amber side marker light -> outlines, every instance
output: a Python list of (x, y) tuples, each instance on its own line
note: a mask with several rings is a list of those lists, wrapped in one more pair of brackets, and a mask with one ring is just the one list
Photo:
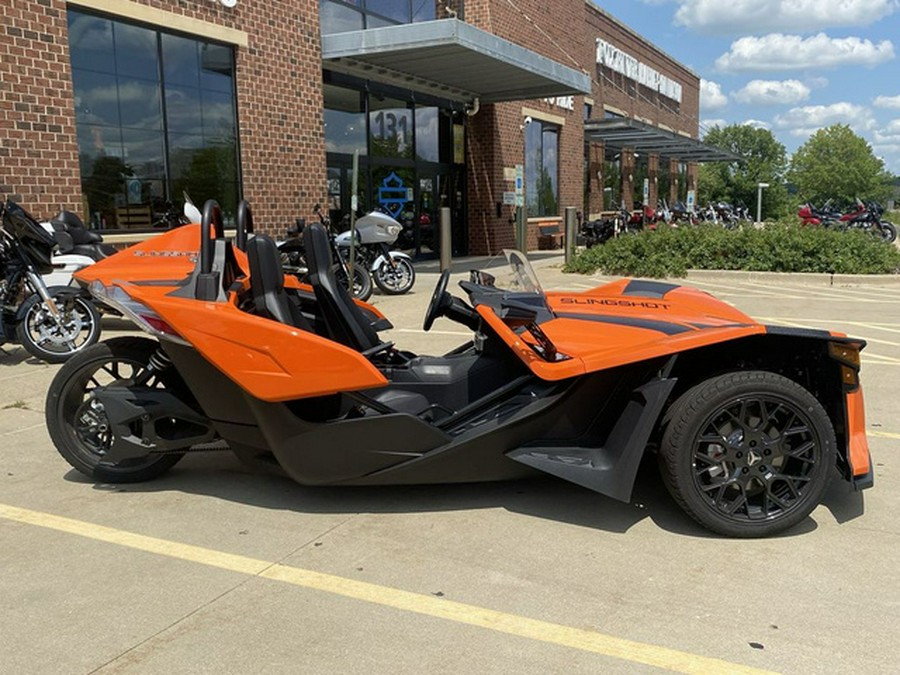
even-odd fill
[(829, 342), (828, 345), (829, 356), (840, 363), (841, 375), (842, 383), (851, 391), (859, 387), (859, 373), (861, 362), (860, 355), (861, 345), (857, 343)]

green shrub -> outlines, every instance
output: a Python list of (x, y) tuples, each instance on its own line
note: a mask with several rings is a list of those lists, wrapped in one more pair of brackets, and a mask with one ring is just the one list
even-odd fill
[(900, 272), (900, 250), (862, 231), (844, 231), (812, 227), (803, 227), (793, 222), (768, 223), (764, 229), (747, 226), (733, 230), (710, 224), (677, 228), (665, 227), (632, 235), (623, 235), (604, 244), (580, 252), (565, 269), (570, 272), (589, 273), (600, 271), (606, 274), (626, 276), (659, 277), (685, 276), (688, 269), (703, 269), (854, 274), (880, 274)]

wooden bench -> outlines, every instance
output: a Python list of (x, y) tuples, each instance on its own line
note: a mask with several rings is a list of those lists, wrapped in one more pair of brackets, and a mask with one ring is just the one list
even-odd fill
[(555, 250), (561, 248), (564, 234), (561, 229), (558, 223), (544, 224), (538, 226), (538, 246), (539, 250)]

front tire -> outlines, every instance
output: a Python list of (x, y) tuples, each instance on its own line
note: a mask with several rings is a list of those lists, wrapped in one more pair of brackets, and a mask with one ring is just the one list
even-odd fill
[(881, 233), (883, 240), (888, 243), (893, 243), (897, 237), (897, 230), (895, 225), (888, 221), (881, 221), (880, 223)]
[[(49, 389), (45, 407), (45, 417), (50, 436), (59, 453), (74, 468), (88, 477), (98, 481), (110, 483), (126, 483), (142, 481), (157, 477), (172, 467), (183, 457), (184, 453), (164, 453), (150, 454), (113, 465), (101, 464), (105, 453), (112, 441), (108, 420), (101, 406), (92, 401), (92, 389), (117, 382), (134, 381), (146, 374), (150, 358), (158, 348), (158, 342), (144, 338), (120, 337), (99, 343), (79, 353), (63, 365), (55, 377)], [(177, 374), (169, 369), (152, 375), (144, 382), (145, 386), (172, 389), (179, 389), (182, 384)]]
[(410, 260), (406, 258), (397, 258), (393, 260), (394, 266), (392, 267), (389, 261), (385, 261), (374, 271), (373, 280), (381, 292), (388, 295), (398, 295), (407, 293), (413, 286), (415, 282), (415, 270)]
[(684, 393), (670, 408), (660, 448), (660, 461), (663, 479), (674, 499), (690, 516), (712, 531), (732, 537), (765, 537), (792, 527), (807, 517), (818, 504), (833, 472), (836, 459), (836, 441), (831, 421), (820, 403), (805, 388), (782, 376), (762, 370), (729, 373), (702, 382)]
[[(356, 263), (353, 270), (353, 286), (350, 292), (353, 297), (362, 301), (367, 301), (372, 294), (373, 290), (372, 280), (368, 272), (362, 264)], [(334, 269), (336, 283), (348, 288), (347, 279), (347, 274), (344, 268), (341, 264), (337, 264)]]
[(50, 363), (61, 363), (96, 343), (99, 339), (101, 329), (99, 312), (91, 302), (79, 296), (72, 295), (68, 290), (64, 293), (50, 294), (61, 316), (61, 321), (57, 322), (49, 307), (37, 293), (26, 299), (21, 309), (23, 318), (16, 327), (17, 340), (31, 355)]

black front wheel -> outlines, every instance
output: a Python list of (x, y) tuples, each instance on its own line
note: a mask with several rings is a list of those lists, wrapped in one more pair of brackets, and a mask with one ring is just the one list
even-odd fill
[(888, 243), (893, 243), (897, 237), (897, 230), (895, 225), (888, 221), (880, 221), (880, 229), (883, 240)]
[(73, 357), (59, 370), (50, 387), (45, 405), (45, 417), (50, 436), (57, 449), (70, 465), (85, 475), (95, 480), (112, 483), (138, 482), (154, 478), (165, 472), (183, 457), (183, 453), (172, 452), (151, 454), (114, 464), (104, 463), (104, 457), (113, 442), (111, 426), (101, 403), (91, 395), (95, 389), (115, 383), (139, 383), (150, 388), (161, 388), (178, 391), (184, 387), (179, 376), (172, 369), (156, 372), (148, 369), (151, 357), (159, 347), (157, 342), (145, 338), (119, 337), (99, 343)]
[(57, 310), (55, 314), (36, 292), (25, 301), (21, 309), (23, 319), (16, 326), (17, 339), (29, 353), (38, 358), (51, 363), (61, 363), (94, 344), (98, 341), (101, 329), (99, 312), (90, 301), (69, 291), (53, 293), (51, 288), (51, 297)]
[(836, 440), (831, 421), (820, 403), (805, 388), (782, 376), (762, 370), (730, 373), (706, 380), (687, 391), (670, 408), (660, 450), (660, 461), (664, 482), (677, 503), (698, 522), (713, 531), (732, 537), (760, 537), (772, 535), (795, 525), (808, 516), (819, 502), (835, 467)]

